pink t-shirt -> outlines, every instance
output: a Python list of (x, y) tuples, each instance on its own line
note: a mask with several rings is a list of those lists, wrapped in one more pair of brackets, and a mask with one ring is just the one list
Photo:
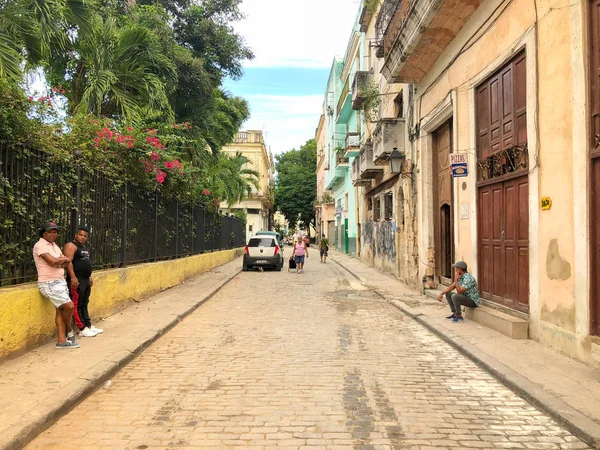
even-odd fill
[(304, 243), (296, 243), (295, 250), (295, 255), (298, 256), (305, 256), (305, 248), (306, 248)]
[(48, 241), (43, 238), (41, 238), (33, 247), (33, 258), (37, 269), (38, 277), (38, 282), (52, 281), (65, 278), (64, 269), (62, 268), (55, 268), (48, 264), (40, 255), (47, 253), (57, 258), (63, 255), (59, 247), (54, 243)]

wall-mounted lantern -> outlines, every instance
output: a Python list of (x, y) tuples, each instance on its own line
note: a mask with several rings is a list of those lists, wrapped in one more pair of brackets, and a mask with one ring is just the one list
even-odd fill
[(402, 163), (405, 157), (405, 155), (399, 152), (397, 147), (394, 147), (392, 152), (389, 157), (389, 167), (391, 173), (402, 173)]

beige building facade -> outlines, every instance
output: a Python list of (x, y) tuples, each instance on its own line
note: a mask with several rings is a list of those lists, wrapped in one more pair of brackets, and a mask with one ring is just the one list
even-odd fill
[(591, 364), (600, 364), (600, 161), (598, 149), (600, 140), (600, 88), (598, 84), (598, 2), (558, 0), (477, 0), (473, 1), (417, 0), (406, 7), (407, 2), (383, 0), (391, 15), (379, 45), (383, 45), (381, 72), (388, 82), (405, 83), (407, 159), (412, 158), (413, 168), (402, 176), (412, 179), (417, 187), (418, 270), (425, 287), (442, 287), (451, 283), (452, 261), (465, 259), (479, 283), (480, 293), (486, 306), (527, 321), (530, 337)]
[(222, 151), (234, 157), (239, 152), (249, 160), (247, 168), (258, 172), (259, 178), (259, 188), (252, 187), (251, 195), (241, 202), (234, 205), (228, 205), (224, 202), (219, 206), (222, 213), (231, 213), (241, 209), (246, 211), (247, 215), (246, 233), (247, 239), (258, 231), (272, 229), (274, 176), (274, 165), (273, 158), (265, 145), (262, 131), (250, 130), (237, 132), (234, 142), (224, 147)]
[(335, 205), (331, 192), (325, 189), (326, 175), (326, 171), (329, 170), (328, 163), (326, 156), (326, 146), (327, 142), (325, 124), (325, 115), (322, 113), (315, 134), (315, 138), (317, 146), (317, 192), (315, 204), (315, 230), (319, 240), (325, 235), (334, 246), (335, 240)]
[[(396, 276), (409, 285), (417, 286), (419, 267), (417, 257), (417, 226), (415, 202), (416, 186), (413, 180), (400, 172), (408, 172), (412, 159), (406, 129), (406, 86), (386, 79), (382, 73), (383, 64), (381, 40), (386, 22), (386, 3), (380, 3), (374, 11), (366, 4), (360, 8), (358, 20), (363, 37), (360, 50), (361, 69), (355, 73), (352, 86), (353, 108), (359, 110), (362, 124), (360, 151), (352, 166), (352, 180), (356, 190), (356, 202), (359, 233), (359, 257), (371, 265)], [(402, 157), (402, 171), (393, 171), (388, 160), (395, 148)], [(369, 91), (378, 93), (375, 98)]]

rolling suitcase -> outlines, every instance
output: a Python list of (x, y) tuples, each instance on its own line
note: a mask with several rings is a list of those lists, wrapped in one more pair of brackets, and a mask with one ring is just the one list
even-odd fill
[(296, 263), (294, 258), (292, 257), (290, 257), (289, 260), (288, 268), (288, 272), (296, 269)]

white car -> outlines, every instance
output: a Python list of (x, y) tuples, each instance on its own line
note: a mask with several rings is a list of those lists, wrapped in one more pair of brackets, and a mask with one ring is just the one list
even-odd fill
[(272, 235), (258, 235), (250, 238), (245, 248), (245, 253), (243, 257), (243, 271), (246, 271), (254, 267), (273, 268), (281, 272), (284, 262), (282, 252), (276, 237)]

